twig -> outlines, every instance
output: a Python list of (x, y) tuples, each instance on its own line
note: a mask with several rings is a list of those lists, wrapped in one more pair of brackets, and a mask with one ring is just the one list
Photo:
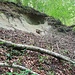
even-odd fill
[(57, 49), (59, 50), (58, 42), (56, 42)]
[(10, 65), (8, 63), (4, 63), (0, 62), (0, 66), (2, 67), (6, 67), (17, 68), (22, 70), (26, 70), (26, 69), (30, 71), (30, 73), (32, 73), (36, 75), (40, 75), (39, 74), (28, 69), (26, 67), (14, 64)]
[(8, 47), (11, 47), (16, 49), (21, 50), (25, 49), (35, 51), (42, 53), (44, 53), (50, 55), (59, 59), (61, 59), (72, 63), (75, 64), (75, 61), (70, 59), (69, 57), (61, 55), (61, 54), (54, 52), (53, 52), (49, 50), (38, 47), (27, 45), (23, 44), (25, 45), (21, 44), (17, 44), (10, 42), (12, 41), (7, 41), (0, 39), (0, 45), (4, 45)]

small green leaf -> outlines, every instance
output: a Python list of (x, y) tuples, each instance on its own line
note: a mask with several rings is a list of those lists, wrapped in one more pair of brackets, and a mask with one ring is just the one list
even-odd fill
[(0, 42), (0, 46), (1, 45), (5, 42)]

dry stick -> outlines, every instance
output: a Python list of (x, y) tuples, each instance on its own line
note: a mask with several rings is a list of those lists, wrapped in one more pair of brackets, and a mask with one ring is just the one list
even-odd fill
[(6, 67), (17, 68), (23, 70), (27, 70), (25, 69), (29, 70), (30, 73), (37, 75), (39, 75), (39, 74), (30, 70), (25, 67), (18, 65), (14, 64), (10, 65), (9, 64), (0, 62), (0, 66), (2, 67)]
[(49, 50), (38, 47), (27, 45), (23, 44), (25, 45), (21, 44), (17, 44), (10, 42), (12, 41), (7, 41), (0, 39), (0, 44), (3, 45), (7, 46), (8, 47), (12, 47), (16, 49), (21, 50), (25, 49), (35, 51), (42, 53), (44, 53), (50, 55), (59, 59), (63, 59), (63, 60), (73, 63), (71, 64), (75, 64), (75, 61), (71, 60), (69, 57), (61, 55), (61, 54), (56, 53)]

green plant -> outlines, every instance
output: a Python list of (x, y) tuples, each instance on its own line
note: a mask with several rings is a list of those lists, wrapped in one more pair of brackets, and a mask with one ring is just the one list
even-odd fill
[(52, 71), (50, 71), (49, 70), (48, 75), (54, 75), (56, 74)]
[(44, 56), (38, 55), (39, 61), (39, 62), (43, 62), (45, 58)]
[(11, 54), (9, 53), (6, 54), (7, 60), (11, 60), (12, 58)]
[(0, 42), (0, 46), (1, 45), (5, 42)]
[(63, 50), (62, 53), (64, 54), (68, 54), (69, 53), (68, 50)]

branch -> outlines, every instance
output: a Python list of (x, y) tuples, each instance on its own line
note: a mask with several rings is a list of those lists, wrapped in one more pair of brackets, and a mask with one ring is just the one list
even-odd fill
[(19, 65), (15, 65), (15, 64), (10, 65), (6, 63), (1, 63), (0, 61), (0, 66), (2, 67), (6, 67), (17, 68), (23, 70), (29, 70), (30, 72), (31, 73), (36, 75), (40, 75), (38, 74), (37, 73), (30, 70), (25, 67)]
[(59, 59), (61, 59), (72, 63), (75, 64), (75, 61), (71, 60), (69, 57), (61, 55), (61, 54), (56, 53), (49, 50), (38, 47), (27, 45), (23, 44), (25, 45), (21, 44), (17, 44), (10, 42), (12, 41), (7, 41), (0, 39), (0, 45), (5, 45), (3, 46), (11, 47), (16, 49), (21, 50), (25, 49), (35, 51), (42, 53), (44, 53), (50, 55)]

